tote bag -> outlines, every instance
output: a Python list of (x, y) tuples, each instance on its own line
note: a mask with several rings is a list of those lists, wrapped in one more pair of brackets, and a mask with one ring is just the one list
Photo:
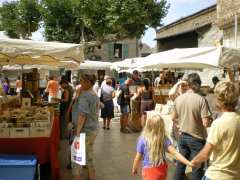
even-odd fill
[(76, 163), (80, 165), (86, 165), (86, 134), (81, 132), (79, 137), (75, 137), (71, 146), (71, 161)]

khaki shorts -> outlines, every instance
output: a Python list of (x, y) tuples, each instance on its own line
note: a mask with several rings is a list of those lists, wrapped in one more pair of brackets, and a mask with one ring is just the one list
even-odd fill
[(72, 163), (72, 174), (75, 176), (79, 176), (80, 174), (83, 178), (83, 180), (87, 179), (88, 178), (88, 174), (93, 175), (95, 174), (94, 160), (93, 151), (93, 146), (97, 135), (97, 131), (94, 131), (94, 132), (86, 134), (86, 166), (81, 166), (73, 162)]

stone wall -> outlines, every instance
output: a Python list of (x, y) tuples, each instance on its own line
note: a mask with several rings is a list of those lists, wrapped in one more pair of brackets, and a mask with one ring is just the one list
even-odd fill
[(198, 33), (198, 47), (202, 47), (215, 46), (220, 45), (220, 44), (222, 40), (223, 35), (223, 31), (219, 29), (219, 28), (214, 25), (212, 26), (207, 26), (202, 28), (197, 31)]
[[(127, 58), (138, 57), (139, 55), (139, 44), (137, 39), (136, 38), (132, 39), (128, 39), (121, 41), (115, 42), (115, 43), (125, 45), (123, 46), (127, 46), (127, 52), (122, 52), (123, 54), (126, 53), (128, 53), (123, 56), (122, 60), (123, 59)], [(96, 55), (100, 56), (102, 61), (109, 61), (111, 62), (121, 60), (120, 58), (114, 58), (108, 53), (111, 53), (112, 50), (111, 49), (114, 43), (113, 43), (106, 43), (101, 45), (101, 48), (96, 48), (95, 53)]]
[[(235, 44), (235, 30), (234, 26), (231, 26), (223, 30), (223, 45), (227, 47), (236, 47)], [(238, 31), (237, 44), (237, 48), (240, 48), (240, 25), (238, 25)]]
[(232, 26), (232, 25), (234, 22), (234, 18), (235, 14), (238, 14), (239, 19), (240, 17), (240, 0), (217, 0), (217, 23), (219, 27), (223, 29), (227, 27), (228, 26)]
[(157, 38), (162, 38), (175, 35), (181, 33), (197, 29), (200, 27), (202, 27), (208, 24), (213, 24), (211, 23), (215, 22), (217, 15), (216, 6), (211, 6), (213, 7), (200, 11), (200, 12), (182, 19), (164, 27), (157, 31)]

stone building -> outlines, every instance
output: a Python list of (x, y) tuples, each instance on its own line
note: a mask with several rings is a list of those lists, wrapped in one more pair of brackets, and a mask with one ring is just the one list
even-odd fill
[(178, 20), (170, 24), (163, 27), (157, 31), (157, 36), (156, 38), (158, 51), (163, 51), (175, 48), (184, 48), (199, 47), (214, 46), (219, 44), (222, 40), (222, 31), (216, 26), (217, 10), (216, 5), (214, 5), (188, 16)]
[(105, 43), (95, 48), (94, 54), (93, 58), (90, 59), (94, 60), (97, 60), (108, 61), (112, 62), (122, 60), (128, 58), (138, 57), (139, 55), (139, 40), (136, 38), (132, 39), (126, 39), (122, 41), (119, 41), (111, 43)]
[(236, 47), (235, 40), (235, 16), (236, 14), (238, 17), (238, 29), (237, 46), (239, 49), (240, 45), (240, 4), (240, 0), (218, 0), (217, 3), (217, 24), (219, 28), (223, 30), (223, 45), (229, 47)]

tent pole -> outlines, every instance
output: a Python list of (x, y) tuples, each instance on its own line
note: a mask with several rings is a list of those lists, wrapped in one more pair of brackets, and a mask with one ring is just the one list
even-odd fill
[(25, 65), (21, 65), (21, 75), (20, 78), (22, 82), (23, 79), (23, 66)]
[(235, 16), (235, 48), (237, 48), (237, 47), (238, 43), (237, 45), (238, 31), (238, 17), (236, 13)]
[(154, 84), (154, 77), (153, 68), (151, 72), (152, 76), (152, 87)]

